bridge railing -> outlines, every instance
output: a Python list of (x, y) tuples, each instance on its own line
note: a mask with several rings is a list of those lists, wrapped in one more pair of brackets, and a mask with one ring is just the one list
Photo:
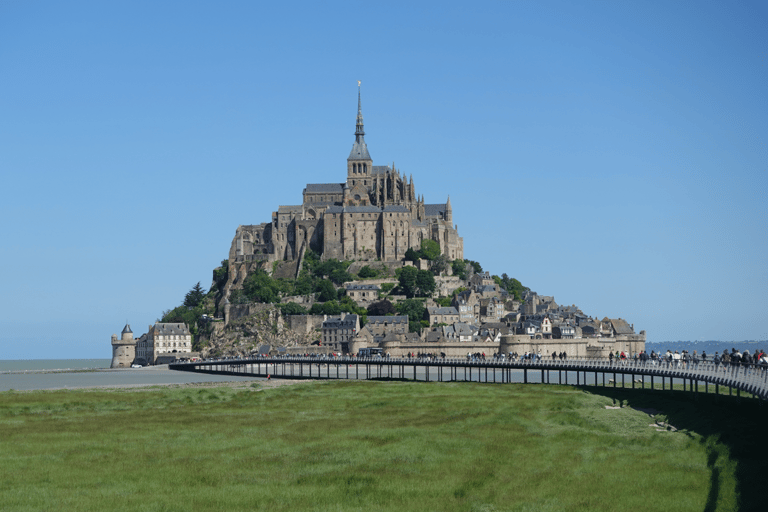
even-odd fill
[(250, 364), (269, 364), (274, 365), (295, 363), (321, 365), (396, 365), (434, 367), (446, 367), (532, 369), (579, 372), (587, 372), (643, 375), (723, 385), (746, 391), (763, 399), (768, 399), (768, 365), (735, 363), (731, 364), (716, 364), (712, 361), (687, 362), (681, 361), (592, 358), (578, 358), (570, 357), (563, 359), (533, 358), (529, 359), (487, 358), (400, 357), (306, 356), (289, 356), (215, 359), (171, 364), (172, 369), (191, 370), (198, 369), (204, 371), (203, 367), (239, 367)]

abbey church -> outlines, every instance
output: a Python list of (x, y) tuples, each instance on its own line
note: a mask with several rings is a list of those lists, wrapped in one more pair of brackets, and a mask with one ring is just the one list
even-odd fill
[(449, 259), (463, 259), (463, 241), (453, 223), (450, 197), (444, 204), (426, 204), (423, 197), (417, 195), (413, 178), (402, 177), (394, 166), (375, 166), (366, 145), (360, 94), (358, 89), (358, 106), (354, 144), (347, 161), (346, 183), (306, 184), (301, 205), (279, 206), (269, 223), (239, 226), (230, 250), (229, 259), (231, 263), (253, 261), (291, 261), (300, 259), (309, 248), (320, 254), (323, 259), (397, 261), (403, 259), (408, 248), (419, 249), (423, 240), (430, 239), (438, 242), (442, 254)]

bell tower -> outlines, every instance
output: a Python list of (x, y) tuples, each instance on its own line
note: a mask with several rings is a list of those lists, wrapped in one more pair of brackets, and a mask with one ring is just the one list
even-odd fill
[(368, 151), (367, 146), (364, 140), (364, 134), (363, 118), (361, 106), (360, 81), (358, 81), (358, 109), (356, 123), (355, 140), (353, 147), (347, 160), (348, 164), (347, 186), (352, 188), (358, 185), (363, 185), (366, 189), (370, 189), (372, 185), (372, 160)]

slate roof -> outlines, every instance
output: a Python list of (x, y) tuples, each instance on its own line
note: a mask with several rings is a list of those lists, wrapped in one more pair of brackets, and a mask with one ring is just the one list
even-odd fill
[(391, 171), (390, 167), (388, 166), (372, 166), (371, 174), (373, 175), (382, 174), (382, 175), (387, 173)]
[(130, 333), (132, 334), (132, 331), (129, 324), (126, 324), (124, 328), (121, 333), (121, 334)]
[(614, 332), (619, 335), (626, 334), (634, 334), (634, 330), (631, 327), (625, 320), (621, 319), (611, 319), (610, 321), (612, 325)]
[(401, 323), (408, 324), (408, 316), (388, 316), (368, 316), (368, 321), (366, 325), (373, 324), (383, 324), (386, 322), (389, 324), (396, 324)]
[(323, 183), (319, 184), (307, 184), (304, 193), (342, 193), (344, 184), (336, 183)]
[(345, 316), (343, 320), (340, 318), (329, 318), (323, 322), (322, 327), (325, 328), (334, 328), (355, 327), (357, 323), (357, 315), (350, 314)]
[(457, 315), (459, 314), (458, 310), (454, 307), (428, 307), (427, 310), (430, 315)]
[(336, 213), (340, 214), (344, 212), (344, 207), (337, 205), (336, 205), (329, 207), (325, 212), (326, 214), (331, 213), (331, 214)]
[(403, 212), (407, 213), (411, 211), (406, 207), (401, 205), (388, 205), (384, 207), (383, 211), (386, 212)]
[(356, 141), (354, 142), (348, 160), (371, 160), (371, 158), (367, 148), (367, 145), (361, 137), (360, 142)]
[(438, 217), (445, 218), (446, 205), (444, 204), (424, 204), (424, 210), (426, 217)]
[(190, 332), (186, 324), (182, 323), (156, 323), (154, 326), (155, 335), (189, 335)]
[(346, 290), (379, 290), (381, 289), (378, 285), (372, 284), (352, 284), (345, 286)]
[(278, 208), (278, 213), (298, 213), (302, 211), (304, 206), (300, 205), (280, 205)]
[(381, 213), (381, 209), (376, 206), (347, 206), (342, 210), (346, 213)]

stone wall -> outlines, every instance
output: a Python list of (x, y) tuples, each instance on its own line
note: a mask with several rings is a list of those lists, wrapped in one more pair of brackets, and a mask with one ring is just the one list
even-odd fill
[[(309, 334), (317, 329), (321, 329), (323, 321), (326, 319), (326, 315), (288, 315), (288, 325), (291, 330), (305, 334)], [(320, 334), (318, 334), (318, 339), (320, 339)]]
[(500, 350), (506, 354), (514, 352), (522, 356), (526, 351), (537, 353), (541, 350), (542, 356), (551, 355), (553, 351), (557, 353), (564, 352), (570, 357), (593, 358), (608, 357), (611, 352), (622, 351), (628, 354), (635, 354), (645, 349), (645, 335), (625, 335), (607, 338), (548, 339), (532, 339), (527, 335), (505, 335), (501, 337)]
[[(418, 342), (385, 342), (380, 345), (384, 352), (388, 354), (392, 357), (406, 357), (410, 353), (430, 353), (439, 355), (445, 353), (446, 357), (457, 358), (466, 358), (468, 353), (485, 353), (486, 357), (490, 357), (499, 350), (499, 344), (491, 342), (470, 343), (454, 342), (440, 343)], [(356, 353), (361, 348), (366, 348), (361, 344), (355, 344), (349, 348)]]

